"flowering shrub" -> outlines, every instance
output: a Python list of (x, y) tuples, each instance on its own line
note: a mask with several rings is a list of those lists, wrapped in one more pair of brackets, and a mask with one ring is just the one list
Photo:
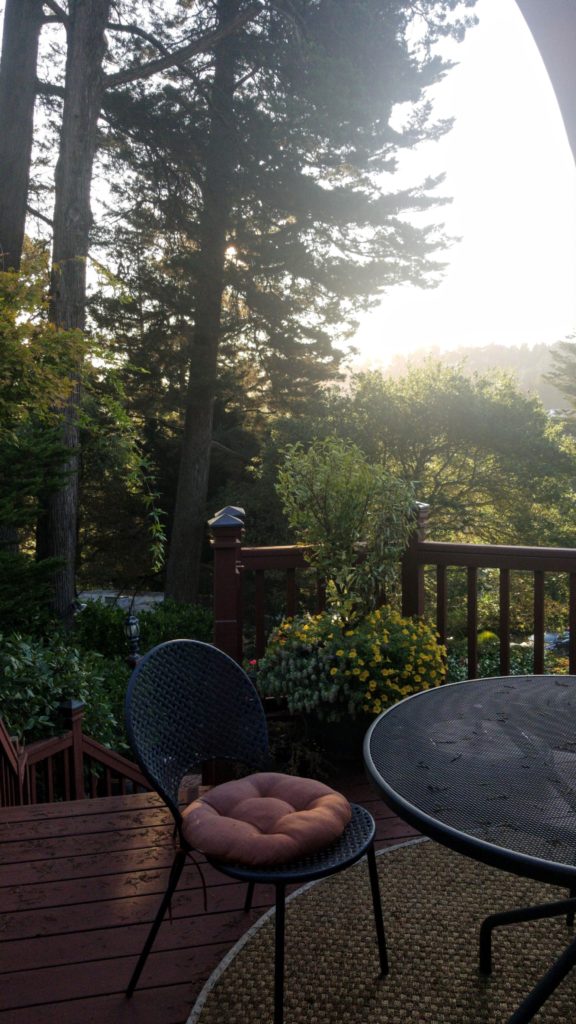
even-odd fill
[(323, 721), (338, 721), (362, 714), (377, 714), (407, 695), (439, 685), (444, 677), (443, 648), (438, 644), (437, 635), (425, 621), (403, 618), (393, 610), (383, 608), (371, 612), (351, 626), (343, 623), (339, 616), (329, 612), (284, 620), (271, 636), (264, 656), (258, 664), (258, 685), (263, 694), (285, 697), (290, 711), (312, 713)]

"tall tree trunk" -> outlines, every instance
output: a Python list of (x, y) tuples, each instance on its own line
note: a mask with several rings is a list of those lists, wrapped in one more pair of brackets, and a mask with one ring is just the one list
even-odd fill
[[(104, 80), (102, 65), (105, 51), (105, 25), (109, 18), (110, 0), (73, 0), (70, 5), (64, 103), (59, 154), (55, 177), (53, 260), (51, 287), (50, 319), (58, 328), (83, 330), (85, 323), (86, 268), (91, 222), (90, 192), (97, 135), (97, 124), (103, 96)], [(70, 455), (67, 464), (68, 477), (65, 485), (48, 498), (46, 520), (46, 550), (40, 554), (60, 558), (64, 565), (55, 575), (54, 610), (65, 622), (71, 618), (74, 604), (78, 505), (78, 451), (79, 441), (78, 408), (80, 395), (81, 359), (79, 355), (76, 385), (63, 413), (62, 436)]]
[[(36, 89), (38, 46), (43, 17), (42, 0), (6, 0), (3, 27), (2, 53), (0, 60), (0, 270), (19, 270), (24, 237), (33, 137), (33, 126)], [(0, 550), (17, 553), (19, 549), (19, 529), (9, 524), (0, 525)]]
[[(177, 492), (166, 576), (166, 594), (181, 603), (193, 601), (197, 594), (202, 547), (205, 530), (206, 505), (213, 422), (213, 405), (216, 391), (218, 351), (220, 336), (226, 241), (231, 207), (231, 191), (235, 161), (234, 94), (235, 90), (236, 42), (234, 34), (229, 34), (215, 47), (215, 66), (211, 100), (211, 122), (203, 190), (203, 207), (201, 220), (194, 330)], [(218, 30), (238, 14), (238, 0), (218, 0)]]
[(0, 65), (0, 270), (19, 269), (24, 236), (33, 136), (33, 124), (36, 89), (38, 44), (43, 19), (42, 0), (6, 0), (3, 27), (3, 38)]

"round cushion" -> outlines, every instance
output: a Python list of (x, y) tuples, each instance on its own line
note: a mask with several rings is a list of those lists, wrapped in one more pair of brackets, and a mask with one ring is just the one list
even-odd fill
[(308, 854), (326, 846), (342, 834), (351, 817), (351, 808), (345, 797), (318, 781), (279, 773), (256, 773), (241, 779), (218, 785), (188, 806), (183, 813), (183, 835), (193, 848), (216, 860), (256, 867), (283, 863)]

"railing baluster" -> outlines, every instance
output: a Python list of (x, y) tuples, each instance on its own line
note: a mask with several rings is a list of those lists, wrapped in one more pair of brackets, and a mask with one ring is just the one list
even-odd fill
[(534, 674), (544, 674), (544, 630), (545, 626), (544, 605), (544, 571), (535, 569), (534, 574)]
[(64, 794), (66, 800), (70, 800), (72, 795), (71, 792), (70, 759), (71, 755), (71, 751), (69, 750), (64, 751), (63, 761), (64, 769), (63, 774)]
[(48, 802), (50, 803), (54, 802), (54, 757), (47, 758), (46, 766), (47, 786)]
[(507, 569), (500, 569), (499, 576), (499, 626), (500, 648), (500, 673), (504, 676), (510, 674), (510, 571)]
[(286, 609), (288, 617), (293, 617), (296, 615), (298, 594), (296, 577), (296, 573), (294, 568), (287, 569), (286, 590)]
[(476, 678), (478, 669), (477, 634), (477, 568), (472, 566), (467, 568), (467, 629), (468, 651), (468, 672), (469, 678)]
[(256, 570), (255, 575), (255, 632), (256, 658), (261, 658), (264, 652), (266, 643), (265, 622), (265, 579), (263, 570)]
[(568, 635), (568, 670), (570, 674), (576, 674), (576, 573), (570, 573), (568, 577), (569, 584)]
[(447, 633), (447, 568), (444, 566), (437, 566), (436, 573), (436, 615), (437, 629), (440, 636), (441, 643), (445, 644)]

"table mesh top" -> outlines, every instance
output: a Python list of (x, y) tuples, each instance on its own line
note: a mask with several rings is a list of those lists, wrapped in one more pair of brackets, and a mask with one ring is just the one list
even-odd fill
[(366, 745), (366, 764), (383, 794), (401, 814), (403, 800), (443, 826), (519, 855), (576, 868), (576, 676), (534, 676), (484, 679), (440, 687), (404, 701), (389, 710), (375, 723)]

